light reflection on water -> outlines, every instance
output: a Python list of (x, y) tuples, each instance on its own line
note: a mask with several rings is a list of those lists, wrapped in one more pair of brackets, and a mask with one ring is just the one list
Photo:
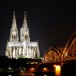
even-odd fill
[(52, 74), (47, 75), (49, 74), (45, 74), (33, 75), (35, 74), (31, 75), (23, 75), (19, 74), (21, 75), (0, 75), (1, 76), (55, 76), (54, 74), (50, 75)]
[(37, 75), (33, 74), (28, 75), (30, 74), (26, 75), (28, 74), (23, 75), (20, 74), (16, 75), (7, 75), (10, 76), (55, 76), (55, 74), (35, 74)]
[(0, 76), (55, 76), (55, 72), (33, 72), (35, 73), (30, 72), (32, 73), (28, 72), (23, 73), (21, 72), (17, 72), (15, 73), (8, 73), (10, 74), (6, 73), (0, 73)]
[(11, 76), (13, 75), (9, 75), (7, 76)]

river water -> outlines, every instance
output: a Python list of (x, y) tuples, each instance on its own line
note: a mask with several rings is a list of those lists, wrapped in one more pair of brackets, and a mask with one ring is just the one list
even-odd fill
[(38, 72), (34, 73), (23, 73), (25, 74), (18, 73), (14, 74), (16, 73), (10, 74), (8, 74), (4, 73), (0, 74), (0, 76), (55, 76), (55, 73), (53, 72)]

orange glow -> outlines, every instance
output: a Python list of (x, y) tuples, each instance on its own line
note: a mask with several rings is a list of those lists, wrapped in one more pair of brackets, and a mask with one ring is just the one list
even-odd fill
[(30, 71), (33, 72), (35, 71), (35, 68), (31, 67), (33, 68), (30, 68)]
[(55, 65), (55, 75), (57, 76), (61, 76), (61, 66), (57, 65)]
[(48, 71), (48, 70), (45, 66), (43, 69), (44, 72)]
[(56, 66), (57, 65), (54, 65), (54, 69)]
[(48, 76), (46, 74), (43, 76)]

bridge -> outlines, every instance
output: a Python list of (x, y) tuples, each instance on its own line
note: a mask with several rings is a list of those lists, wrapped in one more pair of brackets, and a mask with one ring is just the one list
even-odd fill
[(60, 48), (53, 47), (49, 48), (47, 52), (45, 53), (44, 58), (42, 61), (44, 63), (52, 63), (63, 62), (67, 62), (72, 60), (76, 60), (76, 31), (75, 31), (70, 38), (67, 43), (65, 47), (60, 49)]

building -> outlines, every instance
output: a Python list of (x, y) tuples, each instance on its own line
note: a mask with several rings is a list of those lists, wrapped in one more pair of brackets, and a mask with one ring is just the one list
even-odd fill
[(30, 42), (29, 27), (28, 29), (26, 17), (26, 13), (25, 12), (24, 19), (21, 29), (20, 27), (20, 34), (19, 36), (17, 25), (16, 23), (15, 12), (14, 12), (12, 24), (12, 29), (11, 27), (9, 39), (7, 42), (6, 47), (6, 53), (5, 53), (8, 58), (16, 58), (17, 59), (21, 57), (24, 58), (30, 58), (34, 59), (35, 58), (39, 58), (40, 57), (40, 53), (39, 49), (38, 42)]

